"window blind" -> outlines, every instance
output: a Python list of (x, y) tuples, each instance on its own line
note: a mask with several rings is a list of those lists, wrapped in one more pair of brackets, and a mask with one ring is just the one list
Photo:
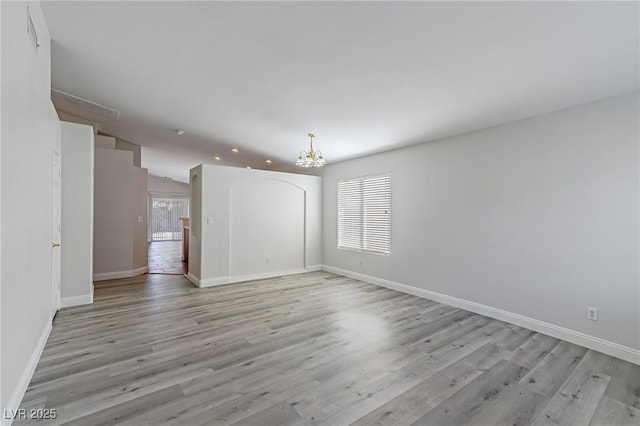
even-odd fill
[(338, 248), (369, 252), (386, 254), (390, 253), (391, 220), (390, 216), (391, 204), (391, 174), (382, 174), (338, 181)]

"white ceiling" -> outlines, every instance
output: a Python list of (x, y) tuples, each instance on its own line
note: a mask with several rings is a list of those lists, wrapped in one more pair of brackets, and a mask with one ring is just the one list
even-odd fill
[[(308, 148), (307, 132), (316, 133), (315, 145), (322, 150), (328, 163), (508, 122), (639, 89), (639, 2), (448, 2), (46, 2), (42, 4), (53, 42), (52, 87), (121, 111), (119, 121), (100, 120), (100, 130), (143, 145), (143, 165), (152, 174), (187, 182), (188, 169), (199, 163), (214, 163), (213, 155), (220, 155), (222, 164), (298, 172), (292, 164), (301, 150)], [(185, 128), (185, 136), (175, 135), (174, 128)], [(241, 153), (231, 154), (230, 147), (238, 147)]]

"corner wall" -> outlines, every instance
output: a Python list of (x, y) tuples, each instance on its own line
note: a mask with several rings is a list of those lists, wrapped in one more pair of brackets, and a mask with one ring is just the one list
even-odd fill
[(148, 272), (148, 201), (147, 180), (148, 182), (147, 170), (139, 167), (133, 167), (133, 180), (131, 184), (134, 209), (133, 220), (133, 271), (145, 271), (141, 273)]
[(200, 286), (214, 285), (319, 269), (321, 264), (321, 177), (208, 165), (201, 165), (191, 170), (191, 178), (197, 177), (201, 183), (192, 182), (189, 275), (193, 282)]
[[(323, 259), (327, 269), (360, 277), (450, 303), (466, 303), (464, 308), (490, 315), (509, 314), (509, 322), (525, 321), (527, 326), (565, 334), (561, 337), (640, 362), (639, 215), (639, 104), (637, 92), (501, 126), (327, 166), (323, 176)], [(391, 171), (392, 181), (392, 233), (390, 256), (371, 255), (337, 249), (337, 179)], [(587, 305), (599, 308), (598, 322), (586, 319)]]
[(133, 270), (133, 248), (132, 244), (134, 200), (130, 190), (133, 179), (133, 156), (131, 152), (112, 149), (95, 148), (95, 176), (94, 239), (94, 275), (100, 275), (116, 273), (122, 273)]
[(94, 211), (94, 134), (91, 126), (66, 122), (61, 122), (62, 172), (62, 214), (61, 267), (61, 306), (65, 307), (93, 303), (93, 240), (94, 228), (93, 223)]
[[(59, 121), (50, 99), (50, 37), (38, 2), (0, 2), (1, 22), (2, 77), (1, 82), (1, 191), (1, 275), (2, 291), (0, 329), (1, 340), (0, 369), (0, 413), (17, 408), (32, 375), (51, 328), (52, 297), (51, 254), (52, 150), (60, 148)], [(38, 35), (39, 48), (34, 47), (26, 30), (28, 6)], [(11, 420), (2, 418), (2, 424), (8, 424)]]
[(141, 146), (115, 137), (115, 149), (129, 151), (133, 153), (133, 165), (136, 167), (141, 168)]
[(148, 272), (147, 213), (147, 170), (133, 166), (133, 153), (129, 151), (95, 147), (94, 238), (94, 281), (130, 277)]

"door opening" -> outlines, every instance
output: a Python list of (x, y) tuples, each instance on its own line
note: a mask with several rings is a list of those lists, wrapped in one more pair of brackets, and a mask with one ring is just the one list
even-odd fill
[(186, 264), (182, 260), (183, 223), (181, 219), (189, 216), (189, 196), (182, 194), (151, 193), (149, 205), (149, 246), (148, 257), (149, 273), (178, 274), (183, 274), (187, 272)]

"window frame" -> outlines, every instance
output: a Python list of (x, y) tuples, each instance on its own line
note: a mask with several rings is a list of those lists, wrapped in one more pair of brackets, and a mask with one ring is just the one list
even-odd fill
[[(391, 215), (392, 193), (391, 172), (385, 172), (349, 178), (338, 178), (337, 183), (337, 249), (379, 255), (391, 255)], [(358, 245), (344, 243), (344, 231), (343, 218), (345, 214), (341, 207), (344, 202), (341, 185), (359, 183), (360, 188), (358, 196), (360, 205), (360, 212), (358, 218), (358, 229), (351, 237), (360, 235)], [(365, 192), (364, 187), (367, 182), (371, 183), (382, 178), (385, 181), (376, 189), (383, 192), (382, 197), (378, 193), (378, 198), (373, 200), (373, 204), (365, 203)], [(383, 239), (382, 249), (372, 249), (367, 247), (372, 245), (370, 239)], [(386, 217), (382, 221), (383, 225), (380, 229), (381, 222), (380, 213), (375, 213), (376, 208), (380, 209), (381, 204), (384, 208)], [(374, 217), (371, 222), (367, 221), (367, 210), (374, 210), (373, 214), (369, 213)], [(368, 239), (367, 235), (374, 235)]]

